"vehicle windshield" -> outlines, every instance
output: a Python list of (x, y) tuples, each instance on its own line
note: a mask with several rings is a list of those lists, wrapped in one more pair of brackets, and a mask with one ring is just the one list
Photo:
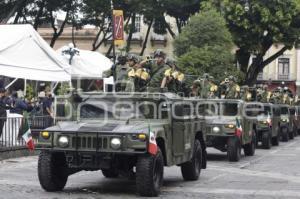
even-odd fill
[(268, 116), (266, 115), (271, 114), (271, 107), (269, 105), (257, 104), (247, 104), (245, 107), (247, 117), (248, 116)]
[(281, 107), (281, 108), (280, 111), (281, 109), (281, 114), (288, 114), (288, 107)]
[(117, 119), (121, 120), (134, 119), (164, 119), (168, 118), (168, 107), (166, 103), (162, 101), (158, 102), (148, 100), (134, 99), (136, 100), (121, 99), (123, 100), (118, 99), (114, 99), (106, 100), (102, 99), (100, 100), (88, 100), (80, 106), (80, 119)]
[(199, 105), (198, 109), (200, 110), (198, 111), (200, 115), (211, 116), (234, 116), (238, 115), (239, 105), (239, 103), (237, 102), (211, 102), (207, 103), (204, 103)]

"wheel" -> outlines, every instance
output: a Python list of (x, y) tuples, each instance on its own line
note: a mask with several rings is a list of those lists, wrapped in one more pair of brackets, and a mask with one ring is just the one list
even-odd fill
[(294, 139), (294, 133), (295, 132), (291, 131), (287, 134), (289, 134), (289, 139), (292, 139), (290, 140)]
[(227, 152), (228, 160), (232, 162), (236, 162), (240, 160), (241, 154), (241, 147), (239, 139), (236, 137), (230, 137), (227, 142)]
[(280, 136), (278, 133), (275, 137), (272, 137), (272, 145), (275, 146), (279, 146), (279, 142)]
[(287, 127), (282, 127), (281, 130), (282, 141), (287, 142), (289, 140), (289, 136), (288, 129)]
[(272, 144), (271, 141), (272, 143), (272, 137), (270, 133), (271, 132), (263, 132), (262, 139), (262, 148), (266, 149), (270, 149)]
[(65, 187), (68, 177), (68, 169), (65, 156), (63, 153), (53, 153), (45, 151), (41, 151), (38, 161), (38, 175), (39, 181), (43, 189), (49, 192), (59, 191), (63, 189)]
[(109, 178), (117, 178), (119, 176), (119, 172), (115, 169), (102, 169), (102, 173), (104, 177)]
[(137, 163), (136, 166), (136, 184), (137, 192), (142, 196), (154, 197), (159, 195), (161, 186), (163, 181), (163, 176), (164, 162), (162, 154), (160, 150), (159, 149), (157, 153), (155, 156), (151, 155), (147, 155), (138, 157)]
[(256, 138), (253, 134), (251, 142), (245, 145), (244, 148), (244, 152), (245, 156), (253, 156), (255, 154), (256, 144), (255, 145), (256, 141)]
[(201, 171), (202, 163), (202, 150), (201, 143), (198, 141), (200, 140), (195, 140), (193, 156), (191, 160), (182, 164), (181, 167), (181, 172), (184, 179), (185, 180), (190, 181), (194, 180), (198, 180)]

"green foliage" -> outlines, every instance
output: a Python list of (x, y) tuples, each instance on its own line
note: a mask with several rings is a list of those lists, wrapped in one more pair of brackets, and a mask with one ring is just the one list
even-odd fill
[(233, 63), (233, 55), (231, 52), (233, 45), (229, 31), (227, 30), (225, 20), (217, 12), (212, 10), (213, 11), (207, 11), (192, 17), (190, 21), (184, 28), (181, 34), (174, 40), (175, 52), (177, 56), (179, 56), (178, 60), (180, 68), (186, 73), (184, 74), (200, 76), (204, 73), (209, 73), (215, 77), (217, 81), (223, 80), (226, 76), (231, 75), (240, 76)]
[(215, 11), (207, 11), (209, 12), (204, 12), (200, 14), (193, 16), (187, 26), (183, 30), (181, 34), (175, 39), (174, 43), (175, 53), (179, 56), (187, 52), (192, 47), (196, 47), (201, 48), (207, 46), (213, 46), (217, 45), (221, 47), (227, 48), (231, 48), (233, 45), (231, 36), (229, 32), (226, 27), (226, 23), (224, 19)]
[[(203, 0), (202, 5), (202, 9), (210, 9), (213, 7), (219, 10), (226, 20), (227, 26), (232, 34), (234, 43), (238, 47), (236, 57), (246, 77), (246, 83), (254, 84), (258, 74), (264, 67), (284, 53), (284, 51), (291, 48), (299, 43), (300, 33), (300, 0), (249, 0)], [(265, 57), (266, 53), (274, 43), (280, 43), (285, 46), (275, 54)], [(257, 61), (252, 63), (250, 67), (248, 66), (251, 55), (255, 55)]]
[(33, 86), (31, 84), (27, 84), (26, 88), (26, 92), (25, 97), (26, 99), (30, 100), (36, 96), (35, 92), (34, 91)]

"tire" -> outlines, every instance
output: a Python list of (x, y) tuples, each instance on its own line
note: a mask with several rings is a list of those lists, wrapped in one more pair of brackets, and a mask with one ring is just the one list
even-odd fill
[(294, 133), (295, 132), (291, 131), (289, 133), (289, 139), (292, 139), (290, 140), (294, 139)]
[(228, 160), (231, 162), (236, 162), (240, 160), (241, 154), (241, 147), (239, 139), (236, 137), (230, 137), (229, 139), (228, 137), (227, 144), (227, 152)]
[(288, 142), (289, 141), (289, 137), (288, 128), (286, 127), (282, 127), (281, 130), (282, 141), (284, 142)]
[(262, 139), (262, 148), (265, 149), (270, 149), (272, 145), (272, 137), (270, 133), (271, 132), (263, 132)]
[(273, 137), (272, 138), (272, 145), (275, 146), (279, 146), (280, 135), (278, 134), (277, 136)]
[(244, 148), (244, 152), (245, 156), (254, 156), (256, 147), (256, 137), (254, 136), (252, 136), (252, 138), (251, 142), (245, 145)]
[(181, 171), (183, 179), (187, 181), (193, 181), (198, 180), (201, 172), (202, 162), (202, 149), (201, 144), (199, 140), (195, 140), (194, 146), (194, 150), (192, 159), (190, 161), (186, 162), (181, 165)]
[(117, 178), (119, 176), (119, 172), (115, 169), (102, 169), (102, 173), (104, 177), (109, 178)]
[(160, 192), (160, 188), (162, 185), (163, 179), (163, 175), (164, 163), (163, 156), (160, 150), (159, 149), (157, 153), (155, 156), (151, 155), (147, 155), (138, 157), (137, 163), (136, 166), (136, 185), (137, 191), (141, 196), (154, 197), (158, 196)]
[(38, 161), (38, 176), (41, 187), (45, 190), (49, 192), (61, 191), (65, 186), (68, 178), (68, 169), (65, 156), (63, 153), (53, 153), (46, 151), (41, 151)]

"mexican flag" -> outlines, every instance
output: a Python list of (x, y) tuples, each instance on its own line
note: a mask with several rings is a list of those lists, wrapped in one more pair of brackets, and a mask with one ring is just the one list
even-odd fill
[(34, 142), (32, 137), (30, 128), (28, 123), (28, 119), (26, 116), (23, 121), (23, 123), (21, 127), (22, 138), (23, 138), (26, 143), (28, 149), (32, 151), (35, 147), (34, 146)]
[(238, 119), (237, 117), (236, 120), (236, 129), (235, 133), (237, 137), (241, 137), (243, 130), (239, 120)]
[(158, 147), (157, 149), (156, 137), (154, 133), (150, 128), (150, 125), (149, 127), (149, 139), (148, 152), (153, 155), (156, 155), (157, 153)]
[(270, 127), (272, 126), (272, 122), (271, 117), (269, 112), (268, 111), (267, 121)]

